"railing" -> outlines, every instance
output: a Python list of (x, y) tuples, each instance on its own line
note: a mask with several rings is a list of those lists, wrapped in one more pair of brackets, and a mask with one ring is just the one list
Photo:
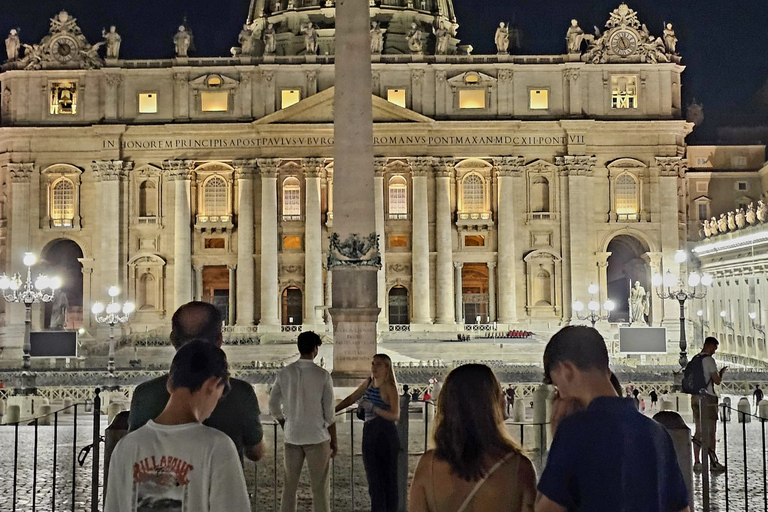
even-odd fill
[(410, 324), (389, 324), (389, 332), (410, 332)]

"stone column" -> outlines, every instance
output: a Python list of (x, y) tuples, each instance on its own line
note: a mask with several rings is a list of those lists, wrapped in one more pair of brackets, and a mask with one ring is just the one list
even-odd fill
[[(650, 299), (650, 306), (649, 325), (653, 326), (654, 324), (660, 327), (663, 311), (663, 301), (661, 300), (656, 292), (656, 288), (651, 283), (649, 288), (646, 292)], [(642, 256), (649, 266), (651, 276), (657, 273), (661, 274), (661, 252), (649, 252)]]
[[(24, 253), (32, 250), (30, 235), (30, 193), (31, 177), (34, 171), (34, 163), (10, 163), (8, 167), (10, 178), (11, 208), (10, 225), (7, 231), (10, 236), (10, 248), (7, 252), (7, 264), (11, 274), (15, 268), (21, 268)], [(23, 324), (24, 318), (24, 308), (10, 308), (10, 311), (20, 310), (20, 315), (11, 315)], [(10, 325), (10, 319), (5, 324)]]
[(432, 162), (430, 158), (419, 158), (413, 168), (412, 180), (413, 186), (413, 204), (412, 213), (413, 217), (412, 236), (412, 264), (413, 324), (431, 324), (432, 320), (430, 316), (430, 272), (429, 249), (429, 228), (427, 186), (427, 175), (431, 169)]
[(304, 316), (303, 323), (309, 325), (323, 324), (323, 310), (316, 308), (324, 306), (323, 295), (322, 240), (322, 226), (320, 196), (320, 174), (324, 166), (323, 159), (303, 159), (306, 189), (305, 187), (305, 237), (304, 241), (305, 253), (305, 277)]
[(463, 262), (453, 262), (454, 270), (455, 292), (454, 296), (455, 302), (455, 308), (456, 322), (460, 324), (464, 323), (463, 308), (462, 281), (462, 276)]
[(598, 270), (599, 301), (601, 305), (608, 299), (609, 299), (607, 287), (607, 271), (608, 263), (607, 259), (611, 256), (611, 252), (599, 252), (595, 253)]
[(374, 159), (374, 183), (375, 205), (375, 222), (376, 232), (381, 235), (380, 244), (381, 267), (377, 272), (378, 292), (378, 297), (377, 302), (380, 309), (378, 320), (379, 330), (387, 330), (388, 319), (386, 315), (387, 309), (386, 268), (386, 253), (385, 249), (386, 245), (385, 220), (385, 205), (386, 190), (384, 183), (384, 174), (387, 163), (387, 158), (377, 158)]
[(278, 235), (277, 231), (278, 223), (277, 196), (277, 168), (275, 159), (259, 159), (258, 163), (262, 177), (261, 249), (261, 315), (260, 326), (273, 327), (280, 325), (279, 313), (278, 268)]
[(453, 159), (442, 159), (435, 171), (435, 197), (436, 209), (435, 213), (437, 258), (436, 265), (435, 285), (436, 289), (436, 323), (446, 325), (454, 325), (456, 315), (452, 298), (454, 294), (453, 281), (451, 274), (451, 269), (453, 261), (452, 240), (452, 218), (450, 184), (453, 172)]
[(488, 275), (489, 297), (489, 322), (496, 322), (496, 289), (495, 278), (496, 280), (495, 272), (497, 264), (496, 262), (488, 262)]
[(237, 247), (236, 301), (236, 325), (241, 326), (250, 326), (254, 324), (254, 294), (255, 282), (254, 275), (255, 271), (254, 256), (255, 247), (254, 238), (254, 214), (253, 179), (257, 164), (253, 161), (236, 162), (236, 176), (238, 188)]
[[(83, 304), (88, 305), (93, 303), (92, 292), (92, 287), (93, 265), (94, 260), (89, 258), (77, 258), (82, 267), (81, 270), (83, 277)], [(91, 312), (91, 307), (83, 307), (83, 325), (90, 327), (92, 323)]]
[(192, 300), (192, 269), (191, 254), (192, 248), (190, 198), (190, 181), (192, 176), (191, 161), (177, 161), (165, 161), (164, 166), (168, 172), (169, 178), (174, 184), (174, 268), (173, 272), (174, 292), (174, 310)]
[[(657, 172), (660, 204), (660, 218), (666, 221), (660, 223), (661, 246), (663, 273), (669, 270), (675, 275), (680, 276), (681, 267), (674, 259), (675, 252), (681, 248), (679, 233), (679, 220), (682, 215), (679, 210), (678, 197), (678, 181), (684, 177), (685, 169), (685, 161), (679, 157), (655, 157), (656, 168), (651, 168), (651, 173)], [(679, 334), (679, 304), (673, 300), (664, 300), (663, 305), (663, 316), (661, 320), (668, 331), (668, 339), (672, 339)]]
[(120, 287), (123, 283), (123, 270), (120, 260), (121, 235), (122, 230), (121, 221), (121, 180), (125, 175), (122, 161), (94, 161), (91, 165), (94, 174), (99, 182), (98, 189), (101, 204), (99, 214), (100, 235), (99, 268), (100, 266), (99, 285), (100, 289), (94, 290), (97, 297), (104, 295), (109, 287), (114, 285)]
[(499, 286), (498, 309), (498, 322), (505, 324), (512, 324), (517, 322), (517, 305), (516, 276), (517, 242), (515, 234), (514, 201), (510, 200), (514, 194), (514, 177), (522, 174), (523, 157), (505, 157), (496, 162), (496, 172), (498, 184), (497, 228), (498, 238), (498, 276)]
[(236, 273), (237, 265), (227, 265), (228, 269), (229, 284), (228, 295), (228, 312), (227, 325), (231, 326), (235, 324), (236, 312), (236, 278), (237, 280)]

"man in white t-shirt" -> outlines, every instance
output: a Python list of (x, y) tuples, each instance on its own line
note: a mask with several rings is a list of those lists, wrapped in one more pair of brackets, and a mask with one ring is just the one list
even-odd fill
[(195, 340), (181, 347), (173, 359), (168, 380), (170, 399), (160, 415), (126, 436), (117, 445), (111, 457), (106, 495), (105, 512), (136, 512), (142, 510), (186, 510), (200, 512), (250, 512), (251, 508), (239, 457), (233, 442), (227, 435), (202, 423), (212, 412), (220, 398), (229, 390), (226, 355), (219, 347), (202, 340)]
[(329, 476), (330, 460), (337, 452), (336, 428), (334, 422), (334, 411), (335, 405), (332, 380), (329, 373), (314, 363), (322, 341), (316, 333), (309, 331), (300, 334), (297, 343), (301, 358), (280, 370), (270, 395), (269, 410), (284, 429), (285, 448), (285, 475), (281, 503), (281, 512), (296, 512), (296, 494), (301, 471), (306, 458), (313, 496), (314, 512), (330, 512)]
[(713, 357), (719, 345), (718, 339), (710, 336), (705, 339), (703, 348), (700, 354), (703, 358), (702, 360), (703, 372), (707, 380), (707, 386), (701, 394), (691, 396), (691, 403), (693, 416), (696, 428), (693, 439), (694, 447), (694, 470), (701, 471), (700, 453), (703, 445), (709, 446), (710, 460), (710, 470), (715, 471), (725, 471), (725, 466), (718, 461), (715, 452), (718, 399), (714, 387), (722, 382), (722, 377), (728, 366), (722, 367), (719, 372)]

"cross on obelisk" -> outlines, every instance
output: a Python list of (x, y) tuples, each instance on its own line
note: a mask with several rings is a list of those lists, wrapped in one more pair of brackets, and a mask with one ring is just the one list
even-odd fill
[(333, 372), (335, 385), (350, 385), (369, 374), (371, 357), (376, 352), (378, 307), (377, 302), (377, 275), (379, 255), (375, 230), (372, 103), (371, 88), (370, 38), (369, 25), (370, 21), (369, 2), (365, 0), (336, 0), (334, 131), (334, 195), (337, 199), (334, 207), (333, 230), (329, 255), (329, 269), (332, 273), (332, 306), (330, 311), (334, 329), (334, 353)]

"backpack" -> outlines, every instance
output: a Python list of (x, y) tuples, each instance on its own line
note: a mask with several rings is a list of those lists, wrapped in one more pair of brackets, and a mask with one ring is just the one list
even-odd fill
[(708, 386), (710, 378), (709, 380), (704, 372), (703, 363), (704, 357), (709, 357), (705, 354), (697, 354), (686, 366), (683, 371), (682, 390), (684, 393), (694, 395), (699, 395), (702, 389), (704, 389)]

